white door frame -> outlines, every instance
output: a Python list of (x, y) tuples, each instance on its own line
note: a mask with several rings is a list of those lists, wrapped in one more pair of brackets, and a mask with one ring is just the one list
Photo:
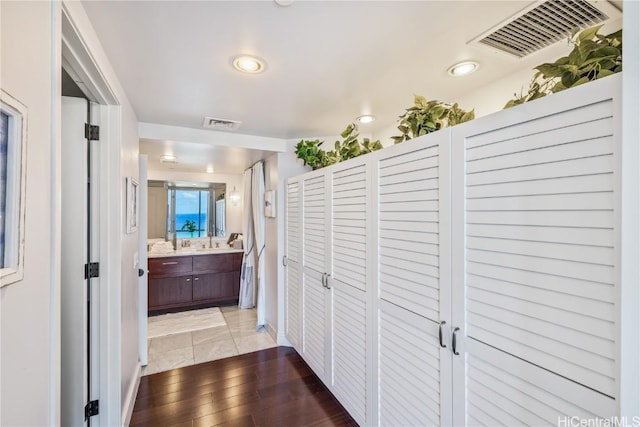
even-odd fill
[(138, 199), (139, 205), (139, 226), (138, 230), (139, 236), (139, 264), (138, 268), (144, 272), (139, 278), (138, 302), (139, 306), (138, 320), (139, 336), (139, 361), (142, 366), (146, 366), (148, 362), (148, 346), (147, 342), (148, 330), (148, 266), (147, 249), (148, 227), (148, 159), (147, 155), (139, 155), (139, 195)]
[[(96, 356), (99, 361), (99, 382), (100, 420), (101, 425), (120, 425), (122, 421), (121, 382), (121, 289), (121, 239), (122, 229), (120, 171), (121, 123), (120, 104), (114, 91), (89, 46), (94, 40), (87, 40), (86, 34), (93, 34), (87, 17), (81, 5), (73, 2), (62, 2), (61, 19), (61, 62), (63, 67), (77, 83), (90, 100), (98, 104), (95, 111), (95, 123), (100, 125), (100, 140), (98, 144), (99, 174), (96, 186), (100, 216), (98, 237), (100, 270), (99, 287), (99, 310), (96, 314), (99, 319), (99, 350)], [(59, 183), (60, 168), (58, 164), (56, 179)]]

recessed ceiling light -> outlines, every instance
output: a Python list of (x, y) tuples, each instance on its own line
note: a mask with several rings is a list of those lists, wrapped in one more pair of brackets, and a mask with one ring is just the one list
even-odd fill
[(357, 123), (358, 122), (364, 124), (370, 123), (376, 120), (376, 117), (372, 115), (363, 115), (356, 118)]
[(470, 74), (474, 72), (478, 69), (479, 65), (477, 62), (471, 61), (465, 61), (451, 66), (448, 70), (448, 74), (452, 76), (462, 76)]
[(214, 168), (212, 166), (208, 166), (206, 170), (206, 172), (212, 174), (210, 173), (214, 173)]
[(164, 155), (160, 156), (160, 162), (163, 163), (177, 163), (177, 158), (176, 156), (167, 154), (168, 155)]
[(232, 63), (235, 69), (242, 72), (254, 74), (263, 72), (265, 68), (265, 62), (257, 57), (246, 55), (235, 56)]
[(293, 0), (274, 0), (276, 4), (283, 7), (289, 6), (295, 1)]

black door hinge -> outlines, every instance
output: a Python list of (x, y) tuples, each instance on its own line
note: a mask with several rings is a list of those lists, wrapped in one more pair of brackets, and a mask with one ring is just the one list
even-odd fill
[(99, 401), (97, 400), (93, 400), (86, 404), (85, 409), (85, 421), (89, 418), (91, 417), (99, 414)]
[(95, 262), (91, 263), (85, 264), (85, 279), (94, 278), (100, 277), (99, 276), (99, 263)]
[(85, 124), (85, 138), (90, 141), (98, 141), (99, 139), (99, 126), (87, 124)]

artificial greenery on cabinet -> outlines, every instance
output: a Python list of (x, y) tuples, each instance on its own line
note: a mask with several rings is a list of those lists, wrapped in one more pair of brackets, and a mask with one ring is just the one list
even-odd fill
[(457, 103), (452, 104), (448, 104), (438, 101), (428, 101), (424, 96), (414, 95), (414, 105), (406, 110), (404, 114), (399, 117), (400, 122), (398, 129), (402, 135), (391, 137), (395, 144), (433, 132), (443, 128), (448, 127), (471, 120), (475, 118), (474, 110), (466, 111), (460, 108)]
[(573, 47), (569, 55), (562, 57), (552, 63), (544, 63), (534, 68), (539, 71), (534, 75), (526, 93), (516, 94), (514, 98), (508, 101), (504, 108), (508, 108), (577, 86), (593, 80), (611, 75), (622, 71), (622, 29), (608, 35), (603, 35), (598, 32), (603, 25), (599, 25), (580, 31), (574, 30), (569, 40)]
[(320, 147), (325, 141), (315, 140), (301, 140), (296, 146), (296, 154), (298, 158), (303, 160), (304, 164), (316, 169), (324, 167), (384, 148), (379, 140), (373, 141), (369, 138), (363, 138), (362, 144), (358, 139), (359, 133), (356, 124), (352, 123), (340, 134), (343, 140), (334, 142), (334, 150), (326, 151)]

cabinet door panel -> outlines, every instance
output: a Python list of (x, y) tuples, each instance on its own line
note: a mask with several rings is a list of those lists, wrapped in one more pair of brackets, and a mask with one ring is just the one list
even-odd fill
[(309, 270), (305, 270), (303, 274), (303, 356), (307, 362), (314, 371), (321, 379), (325, 380), (326, 331), (326, 327), (328, 319), (326, 316), (326, 294), (327, 290), (322, 286), (322, 274)]
[(456, 424), (528, 425), (557, 424), (560, 417), (575, 416), (586, 419), (615, 416), (618, 372), (618, 334), (616, 298), (619, 285), (619, 258), (617, 221), (620, 215), (618, 174), (619, 136), (616, 132), (619, 89), (614, 78), (554, 95), (554, 99), (542, 99), (509, 115), (497, 115), (452, 129), (453, 254), (454, 294), (454, 326), (459, 327), (460, 356), (454, 356), (454, 420)]
[(192, 276), (180, 276), (182, 277), (158, 278), (150, 279), (149, 284), (148, 304), (150, 309), (157, 307), (167, 306), (175, 304), (187, 303), (191, 301), (192, 297)]
[[(438, 186), (446, 185), (447, 180), (440, 176), (441, 147), (440, 142), (448, 141), (448, 134), (438, 135), (434, 134), (424, 139), (415, 149), (390, 155), (383, 156), (378, 162), (379, 185), (377, 189), (377, 209), (379, 221), (379, 284), (380, 298), (407, 309), (435, 321), (440, 321), (441, 317), (440, 306), (441, 273), (440, 259), (441, 245), (447, 241), (440, 238), (441, 218), (441, 198), (448, 193)], [(398, 181), (405, 184), (401, 187), (397, 186)], [(443, 206), (446, 213), (446, 198)], [(426, 187), (434, 190), (425, 191)], [(427, 140), (434, 142), (428, 145)]]
[(333, 376), (332, 391), (359, 424), (367, 425), (367, 387), (371, 385), (367, 381), (369, 368), (367, 354), (367, 324), (366, 293), (362, 291), (333, 280), (332, 337), (333, 341), (332, 346)]
[(439, 345), (438, 324), (423, 317), (382, 300), (379, 305), (377, 319), (379, 333), (378, 340), (378, 409), (379, 415), (378, 426), (397, 425), (410, 426), (439, 425), (450, 425), (451, 400), (447, 390), (450, 390), (450, 352)]
[(238, 296), (239, 278), (238, 272), (230, 272), (217, 273), (194, 275), (193, 280), (193, 301), (204, 300), (217, 299), (221, 300), (226, 299), (232, 299)]
[(584, 419), (608, 418), (616, 414), (616, 401), (611, 398), (539, 367), (472, 339), (468, 339), (465, 345), (467, 354), (467, 387), (468, 411), (465, 425), (477, 425), (481, 419), (480, 425), (558, 425), (558, 420), (568, 416), (574, 416)]
[(331, 175), (332, 182), (331, 189), (331, 267), (332, 281), (342, 283), (364, 291), (366, 287), (367, 251), (366, 241), (352, 238), (354, 236), (367, 235), (367, 201), (366, 197), (354, 199), (353, 191), (360, 191), (364, 197), (369, 191), (365, 163), (345, 168), (338, 167)]
[(303, 180), (302, 225), (302, 231), (304, 243), (302, 247), (303, 255), (303, 267), (321, 273), (327, 272), (326, 263), (326, 233), (327, 223), (325, 185), (325, 175), (319, 174)]
[(301, 351), (300, 345), (301, 321), (301, 289), (299, 275), (299, 263), (290, 259), (287, 263), (286, 272), (286, 284), (285, 288), (286, 296), (286, 326), (285, 331), (287, 338), (296, 349)]

